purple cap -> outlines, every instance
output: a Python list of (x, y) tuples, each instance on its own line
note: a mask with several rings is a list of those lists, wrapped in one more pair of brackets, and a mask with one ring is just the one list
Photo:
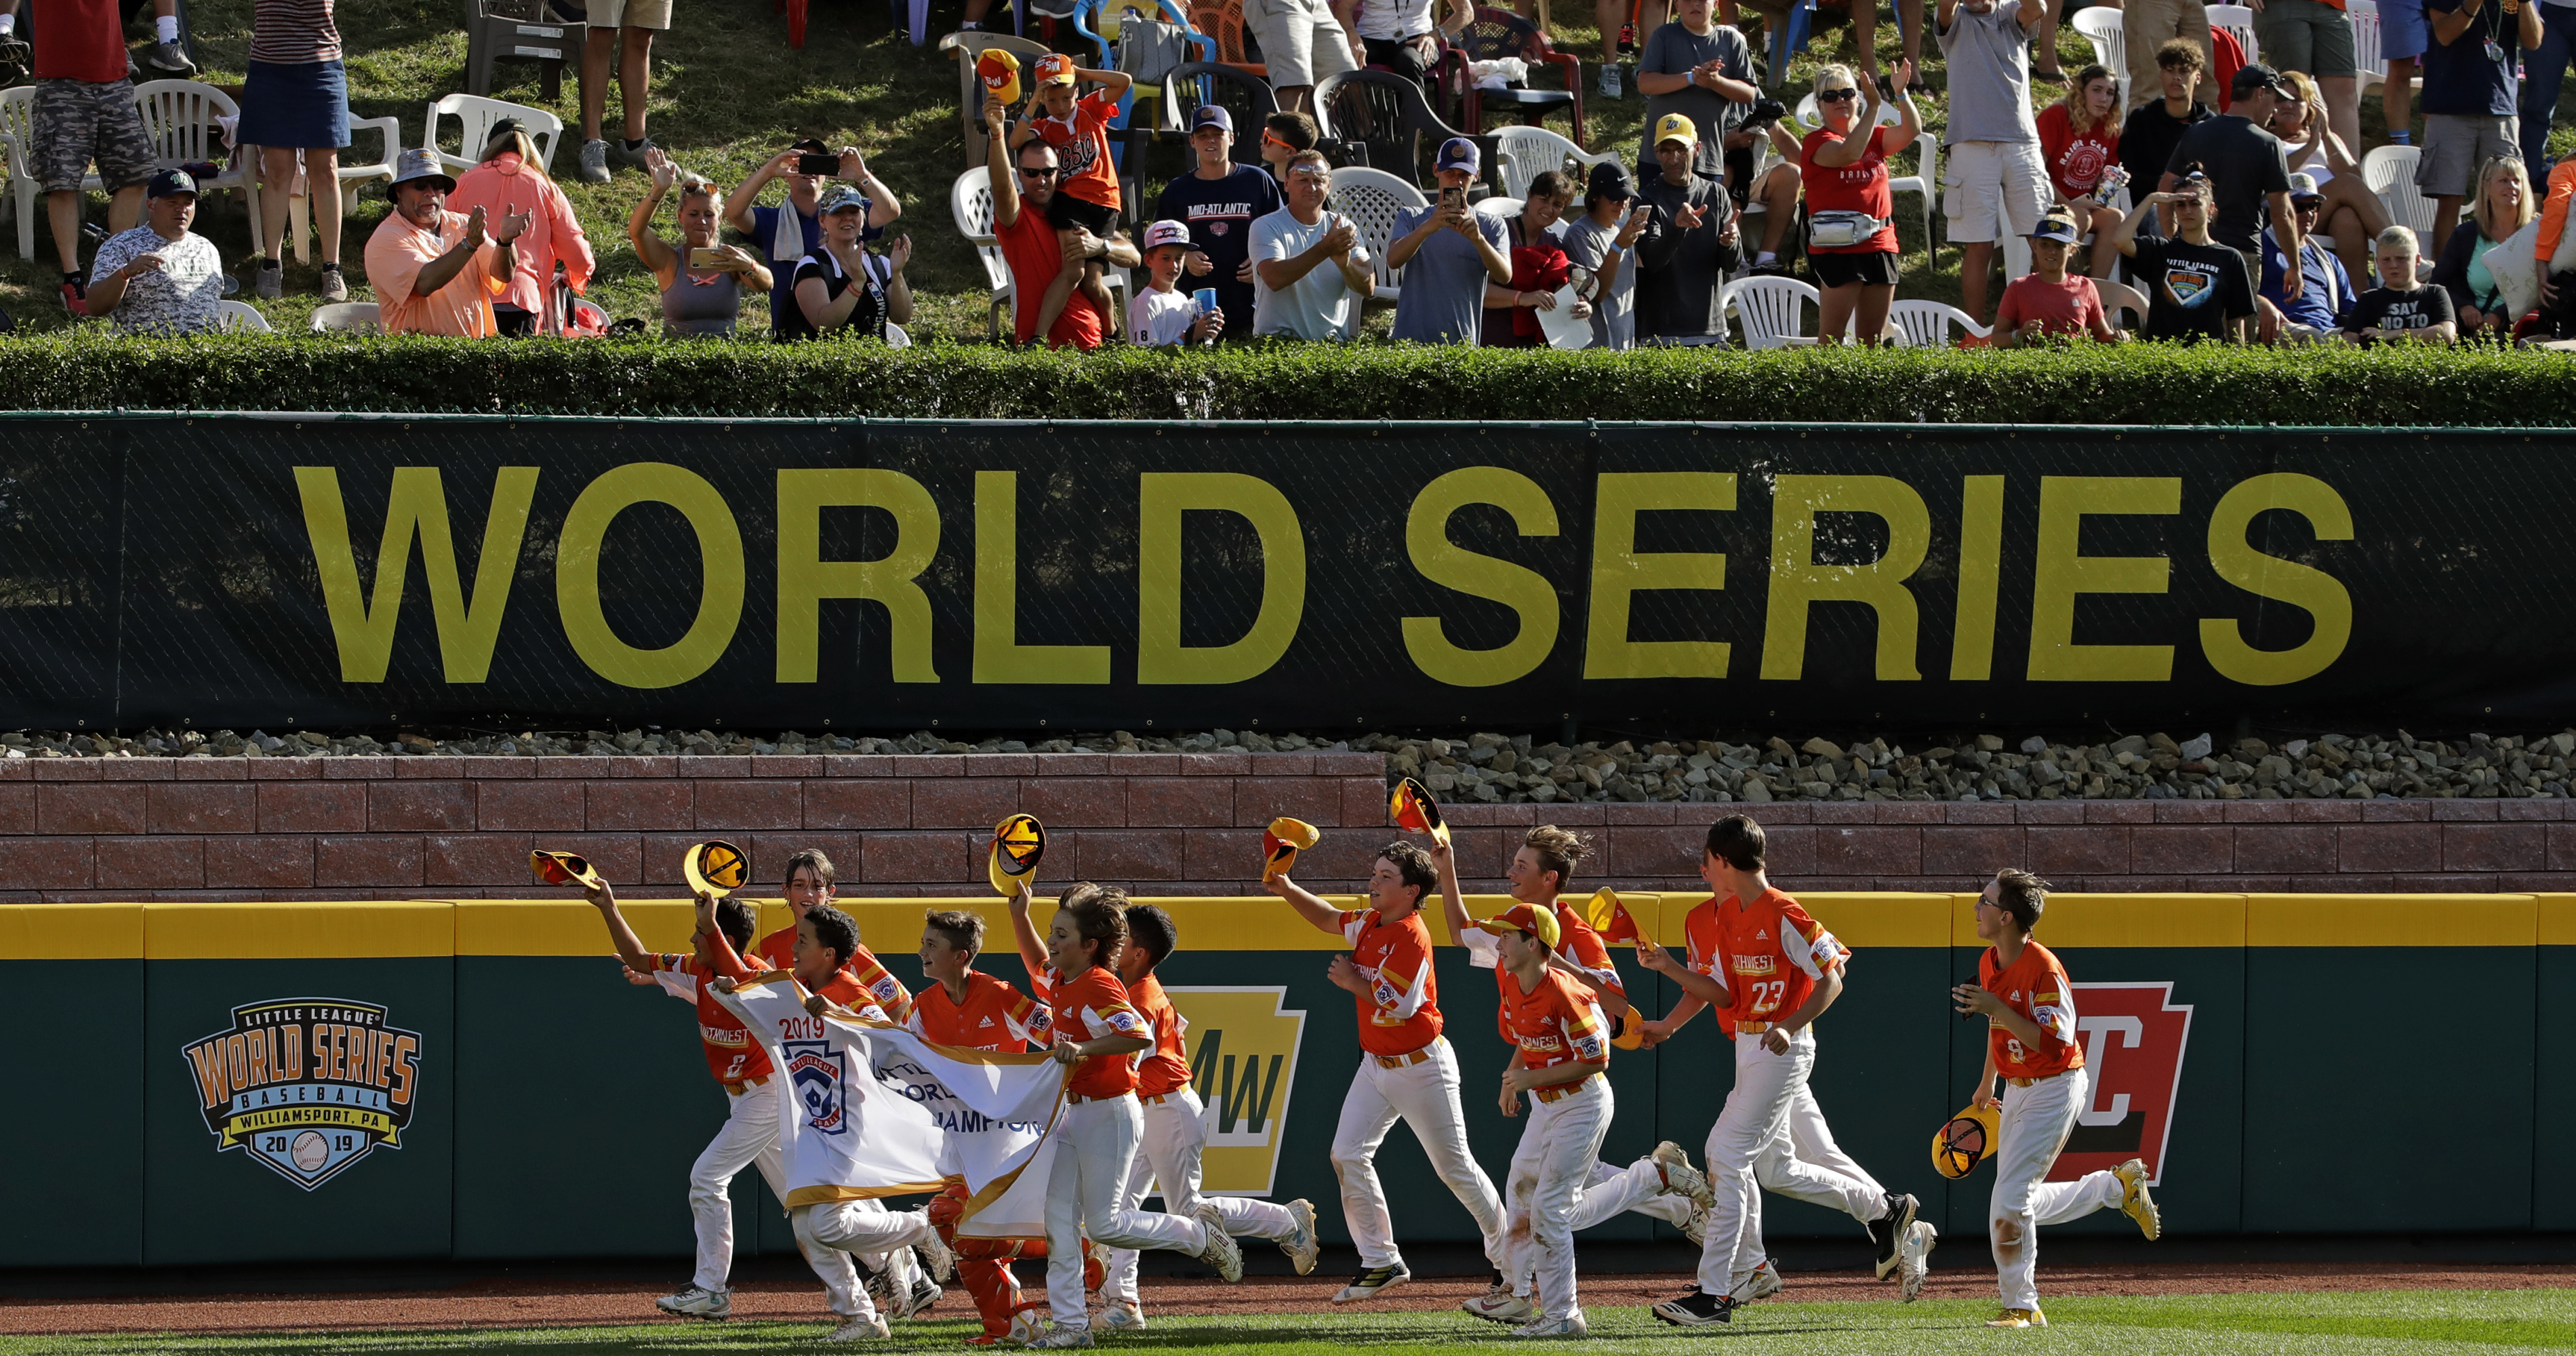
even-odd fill
[(1472, 175), (1479, 171), (1481, 162), (1480, 150), (1474, 142), (1464, 137), (1454, 137), (1443, 143), (1437, 156), (1436, 169), (1441, 171), (1464, 170)]

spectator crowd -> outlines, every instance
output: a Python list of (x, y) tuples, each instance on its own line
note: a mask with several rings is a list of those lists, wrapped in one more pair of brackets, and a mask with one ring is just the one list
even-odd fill
[[(2269, 0), (2254, 12), (2252, 53), (2196, 0), (2122, 0), (2120, 63), (2056, 69), (2060, 0), (1897, 0), (1902, 56), (1879, 71), (1871, 0), (1855, 0), (1856, 60), (1822, 66), (1798, 112), (1769, 99), (1732, 0), (1672, 0), (1639, 45), (1614, 0), (1602, 0), (1598, 97), (1645, 101), (1634, 157), (1518, 168), (1519, 202), (1484, 205), (1491, 139), (1440, 139), (1420, 202), (1362, 219), (1334, 189), (1341, 146), (1324, 134), (1335, 77), (1364, 69), (1435, 81), (1445, 45), (1487, 20), (1465, 0), (1243, 0), (1243, 16), (1280, 109), (1253, 128), (1217, 102), (1186, 110), (1190, 168), (1143, 204), (1121, 178), (1117, 127), (1134, 79), (1050, 52), (993, 81), (979, 112), (992, 244), (1011, 280), (1013, 342), (1089, 349), (1114, 341), (1161, 348), (1266, 339), (1349, 342), (1370, 305), (1391, 305), (1390, 338), (1425, 344), (1610, 347), (1728, 343), (1728, 311), (1750, 280), (1805, 275), (1822, 343), (1887, 341), (1906, 260), (1897, 225), (1898, 158), (1937, 169), (1941, 237), (1959, 253), (1961, 331), (2001, 347), (2053, 342), (2514, 342), (2576, 333), (2576, 168), (2547, 158), (2548, 133), (2576, 37), (2576, 0), (2381, 0), (2373, 51), (2344, 0)], [(26, 0), (33, 12), (30, 170), (45, 193), (66, 309), (130, 331), (191, 333), (220, 327), (228, 291), (278, 298), (291, 184), (308, 183), (324, 302), (343, 301), (337, 155), (351, 144), (347, 73), (332, 0), (257, 0), (235, 141), (263, 189), (241, 278), (193, 226), (201, 176), (158, 162), (134, 94), (138, 74), (194, 74), (172, 0), (154, 0), (154, 41), (136, 61), (119, 0)], [(627, 223), (627, 243), (656, 284), (666, 336), (729, 336), (748, 294), (766, 296), (772, 339), (894, 338), (914, 313), (902, 203), (855, 148), (798, 140), (729, 189), (685, 169), (646, 135), (653, 35), (671, 27), (671, 0), (588, 0), (577, 175), (593, 183), (632, 167), (650, 183)], [(601, 259), (526, 126), (499, 118), (460, 174), (426, 148), (394, 157), (390, 211), (361, 246), (382, 330), (468, 337), (595, 332), (606, 316), (580, 300)], [(2434, 205), (2422, 238), (2367, 181), (2361, 97), (2384, 68), (2385, 145), (2410, 148), (2412, 188)], [(108, 236), (81, 266), (83, 189), (91, 172), (108, 196)], [(0, 0), (0, 61), (19, 43), (19, 0)], [(1946, 98), (1937, 130), (1917, 100), (1935, 69)], [(603, 135), (612, 65), (622, 104), (621, 136)], [(988, 6), (967, 0), (968, 52)]]

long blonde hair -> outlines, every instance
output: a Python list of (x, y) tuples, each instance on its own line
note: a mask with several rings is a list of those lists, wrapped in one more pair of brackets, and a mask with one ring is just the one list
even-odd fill
[[(2481, 166), (2476, 183), (2475, 216), (2482, 236), (2489, 240), (2502, 241), (2529, 223), (2537, 214), (2526, 166), (2519, 155), (2505, 154), (2492, 157)], [(2490, 181), (2500, 173), (2508, 174), (2520, 184), (2522, 190), (2518, 202), (2516, 219), (2509, 224), (2491, 222), (2487, 190)]]
[(2306, 73), (2291, 71), (2282, 74), (2298, 93), (2297, 102), (2302, 111), (2302, 130), (2331, 127), (2327, 105), (2317, 82)]
[(516, 150), (522, 158), (522, 173), (531, 174), (541, 181), (551, 182), (538, 151), (530, 137), (522, 130), (514, 130), (502, 136), (489, 139), (480, 163), (487, 163), (503, 152)]
[[(2064, 98), (2072, 134), (2079, 137), (2098, 130), (2101, 135), (2116, 139), (2121, 134), (2125, 117), (2117, 87), (2117, 75), (2101, 64), (2095, 63), (2085, 67), (2074, 77)], [(2096, 79), (2114, 80), (2114, 100), (2110, 112), (2097, 123), (2093, 120), (2086, 93), (2088, 86)]]

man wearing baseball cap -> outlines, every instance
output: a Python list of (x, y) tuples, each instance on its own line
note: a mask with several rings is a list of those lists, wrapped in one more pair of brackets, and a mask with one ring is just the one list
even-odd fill
[(1634, 186), (1625, 167), (1612, 161), (1591, 167), (1582, 212), (1565, 226), (1562, 243), (1573, 270), (1571, 279), (1578, 295), (1593, 304), (1593, 346), (1614, 349), (1632, 348), (1636, 340), (1634, 247), (1647, 228), (1652, 212), (1636, 203)]
[(211, 241), (190, 231), (198, 195), (197, 181), (182, 169), (164, 169), (149, 179), (143, 224), (112, 237), (101, 246), (95, 259), (87, 296), (88, 314), (113, 316), (119, 331), (193, 335), (217, 328), (223, 280), (219, 253)]
[(367, 276), (377, 290), (382, 330), (388, 334), (415, 333), (488, 338), (498, 332), (490, 300), (505, 293), (514, 268), (513, 243), (531, 222), (530, 212), (506, 215), (497, 223), (487, 223), (487, 212), (478, 206), (469, 216), (445, 210), (445, 198), (457, 185), (442, 169), (434, 151), (421, 149), (402, 152), (391, 189), (394, 207), (367, 242), (364, 257)]
[[(2238, 69), (2232, 81), (2230, 110), (2190, 126), (2176, 144), (2159, 187), (2167, 192), (2175, 188), (2190, 165), (2201, 165), (2216, 196), (2216, 214), (2209, 228), (2213, 239), (2244, 254), (2250, 275), (2261, 267), (2258, 241), (2268, 223), (2290, 257), (2299, 254), (2301, 231), (2289, 197), (2290, 181), (2283, 145), (2266, 127), (2279, 98), (2298, 98), (2294, 88), (2268, 65), (2252, 62)], [(2285, 293), (2295, 299), (2304, 284), (2296, 275), (2285, 275)]]
[(1190, 250), (1185, 266), (1191, 288), (1214, 288), (1228, 338), (1251, 336), (1254, 312), (1254, 285), (1249, 253), (1252, 222), (1280, 209), (1283, 202), (1277, 182), (1257, 164), (1239, 164), (1232, 159), (1235, 130), (1228, 109), (1212, 103), (1199, 106), (1192, 116), (1190, 141), (1195, 161), (1193, 171), (1168, 183), (1156, 203), (1155, 220), (1184, 223), (1188, 231)]
[(2281, 244), (2279, 232), (2267, 229), (2262, 236), (2260, 285), (2257, 290), (2258, 311), (2267, 340), (2277, 332), (2305, 341), (2337, 331), (2351, 312), (2356, 293), (2347, 268), (2337, 255), (2316, 242), (2315, 235), (2326, 201), (2315, 178), (2307, 173), (2290, 174), (2289, 198), (2298, 223), (2298, 270), (2304, 282), (2298, 296), (2289, 296), (2284, 285), (2292, 257)]
[(1738, 222), (1724, 184), (1715, 175), (1698, 169), (1702, 147), (1697, 127), (1683, 114), (1666, 114), (1651, 129), (1659, 177), (1641, 187), (1639, 198), (1652, 215), (1637, 242), (1637, 332), (1641, 340), (1677, 344), (1724, 343), (1725, 321), (1718, 295), (1728, 273), (1743, 262)]
[(1477, 345), (1488, 287), (1508, 288), (1512, 278), (1503, 222), (1468, 210), (1465, 194), (1480, 168), (1480, 152), (1474, 141), (1459, 136), (1442, 143), (1436, 162), (1437, 198), (1423, 207), (1397, 210), (1387, 250), (1388, 266), (1404, 270), (1390, 338), (1423, 343)]

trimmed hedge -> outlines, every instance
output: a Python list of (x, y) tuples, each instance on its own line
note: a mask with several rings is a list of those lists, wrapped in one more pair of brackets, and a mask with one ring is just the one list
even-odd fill
[(188, 409), (1033, 419), (1452, 420), (1638, 420), (2149, 425), (2576, 426), (2576, 368), (2562, 354), (2484, 349), (2252, 349), (2134, 345), (2034, 350), (1648, 350), (1623, 353), (1428, 348), (1406, 345), (1277, 345), (1175, 355), (1121, 348), (1088, 355), (934, 343), (896, 351), (869, 344), (689, 343), (627, 340), (483, 341), (309, 335), (124, 340), (96, 333), (0, 339), (0, 406), (27, 410)]

